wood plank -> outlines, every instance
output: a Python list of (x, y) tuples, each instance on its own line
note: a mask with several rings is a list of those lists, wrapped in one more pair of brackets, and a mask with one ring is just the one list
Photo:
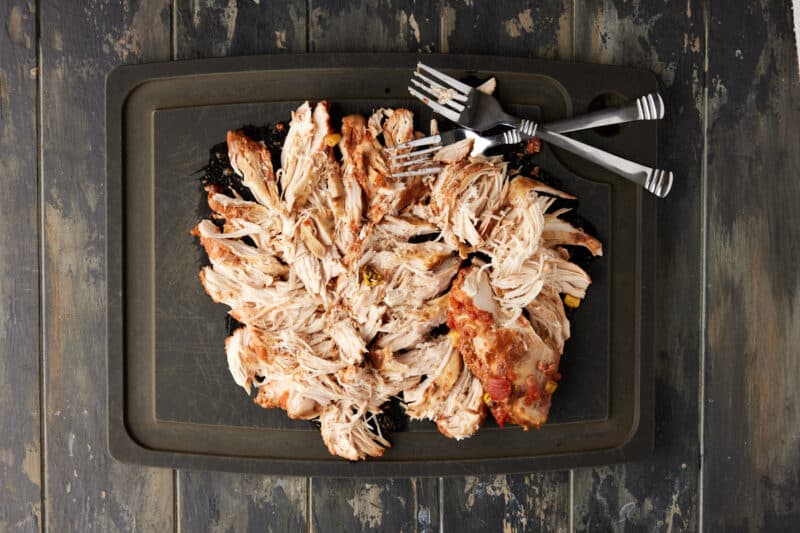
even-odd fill
[(669, 197), (658, 204), (658, 228), (656, 298), (656, 420), (655, 453), (651, 459), (633, 464), (576, 470), (574, 480), (574, 525), (577, 530), (602, 530), (627, 527), (646, 530), (696, 530), (698, 526), (698, 488), (699, 472), (698, 403), (701, 304), (702, 240), (702, 211), (704, 16), (701, 2), (646, 3), (605, 0), (591, 4), (581, 4), (576, 13), (576, 60), (624, 65), (647, 69), (658, 76), (668, 112), (660, 130), (660, 166), (674, 171), (677, 178)]
[(283, 532), (307, 530), (307, 510), (306, 506), (307, 486), (305, 478), (287, 478), (199, 471), (190, 473), (181, 471), (178, 480), (179, 530), (191, 532), (266, 531)]
[(553, 59), (571, 60), (573, 55), (573, 0), (545, 0), (537, 2), (492, 2), (490, 7), (486, 2), (443, 0), (441, 26), (441, 51), (453, 53), (508, 55)]
[(444, 531), (473, 531), (477, 532), (510, 531), (518, 532), (531, 531), (541, 531), (564, 532), (569, 530), (570, 501), (569, 496), (569, 471), (538, 473), (527, 475), (445, 478), (443, 498), (444, 506), (442, 511)]
[(180, 59), (306, 51), (306, 31), (307, 9), (305, 0), (234, 1), (222, 0), (212, 0), (202, 3), (190, 0), (177, 0), (175, 8), (174, 47), (175, 58)]
[(438, 2), (433, 0), (416, 1), (412, 0), (363, 0), (359, 2), (351, 2), (343, 0), (310, 0), (309, 31), (309, 52), (437, 52), (439, 40), (439, 9)]
[(311, 532), (345, 532), (359, 531), (372, 532), (387, 531), (429, 533), (439, 529), (438, 483), (436, 478), (361, 479), (354, 478), (313, 478), (311, 482)]
[[(308, 516), (308, 479), (300, 477), (281, 478), (257, 475), (242, 475), (214, 472), (182, 471), (178, 471), (178, 498), (179, 530), (184, 531), (299, 531), (307, 528)], [(184, 0), (179, 0), (176, 6), (173, 50), (176, 59), (289, 52), (302, 52), (306, 50), (306, 4), (304, 0), (283, 0), (275, 2), (210, 2), (201, 4)]]
[(103, 107), (105, 75), (114, 65), (169, 58), (169, 1), (128, 4), (124, 3), (89, 4), (44, 0), (38, 3), (40, 22), (42, 136), (41, 163), (43, 200), (44, 344), (46, 451), (45, 483), (46, 527), (52, 531), (122, 530), (165, 531), (173, 529), (173, 472), (118, 463), (108, 455), (106, 444), (106, 295), (104, 177), (105, 172)]
[[(518, 2), (494, 2), (489, 9), (486, 3), (445, 0), (442, 7), (441, 26), (441, 52), (508, 55), (570, 60), (573, 54), (573, 2), (569, 0), (549, 0), (534, 3)], [(442, 519), (445, 531), (495, 531), (500, 529), (513, 531), (568, 530), (569, 502), (569, 472), (547, 472), (530, 475), (513, 475), (488, 477), (444, 478)]]
[[(434, 478), (388, 479), (345, 479), (313, 478), (311, 484), (311, 530), (316, 531), (411, 531), (426, 532), (436, 530), (439, 524), (438, 481)], [(390, 52), (437, 51), (439, 40), (439, 21), (438, 2), (399, 0), (392, 1), (366, 0), (357, 3), (338, 0), (310, 0), (309, 52), (357, 52), (380, 51)]]
[[(34, 148), (37, 141), (35, 108), (37, 95), (36, 16), (33, 6), (20, 0), (4, 2), (0, 12), (5, 23), (0, 31), (0, 155), (0, 173), (4, 181), (4, 191), (0, 199), (0, 261), (0, 308), (5, 313), (0, 325), (0, 426), (0, 485), (3, 489), (0, 499), (0, 531), (41, 531), (41, 468), (39, 381), (39, 305), (37, 160)], [(22, 232), (9, 229), (24, 228)]]
[(800, 307), (797, 300), (800, 293), (800, 226), (798, 222), (800, 154), (800, 84), (789, 0), (712, 3), (709, 31), (708, 150), (707, 316), (705, 394), (704, 526), (711, 531), (795, 530), (800, 519), (800, 356)]

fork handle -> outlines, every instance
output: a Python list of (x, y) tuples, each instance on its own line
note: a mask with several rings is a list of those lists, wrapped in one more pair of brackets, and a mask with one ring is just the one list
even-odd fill
[(579, 156), (601, 167), (611, 171), (643, 187), (650, 192), (659, 197), (663, 198), (669, 193), (673, 182), (673, 172), (651, 168), (615, 155), (576, 140), (540, 127), (536, 135), (542, 140)]
[(642, 120), (652, 120), (663, 119), (665, 112), (665, 106), (662, 98), (659, 93), (650, 93), (620, 106), (587, 113), (571, 118), (545, 124), (548, 130), (557, 133), (564, 133), (595, 128), (603, 126), (618, 124)]

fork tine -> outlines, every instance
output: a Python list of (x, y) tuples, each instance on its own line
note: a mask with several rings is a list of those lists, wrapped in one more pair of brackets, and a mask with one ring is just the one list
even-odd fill
[(447, 92), (452, 92), (452, 99), (462, 102), (467, 102), (468, 98), (467, 96), (457, 91), (450, 87), (446, 87), (417, 71), (413, 73), (413, 75), (425, 81), (431, 87), (438, 91)]
[[(443, 102), (440, 101), (440, 97), (436, 94), (436, 90), (420, 82), (417, 79), (413, 78), (409, 81), (413, 84), (427, 92), (430, 97), (443, 105), (448, 106), (454, 109), (460, 113), (464, 110), (464, 105), (457, 102), (452, 99), (449, 99)], [(442, 90), (446, 91), (449, 89), (444, 89)]]
[(434, 174), (438, 173), (441, 167), (437, 165), (438, 166), (433, 166), (423, 169), (410, 171), (394, 174), (392, 174), (392, 177), (395, 178), (407, 177)]
[(418, 61), (417, 68), (421, 69), (451, 86), (453, 88), (458, 90), (465, 95), (468, 95), (473, 88), (445, 74)]
[(446, 118), (454, 122), (458, 122), (459, 113), (440, 104), (439, 104), (411, 87), (408, 87), (409, 92), (420, 100), (429, 107)]
[(432, 136), (426, 137), (407, 142), (397, 145), (390, 147), (386, 147), (386, 150), (390, 152), (395, 152), (399, 150), (434, 144), (441, 143), (441, 137), (438, 135), (434, 135)]
[(424, 153), (414, 153), (414, 157), (405, 159), (391, 160), (389, 163), (392, 168), (409, 167), (407, 166), (419, 165), (428, 161), (433, 161), (436, 152), (440, 151), (442, 147), (437, 147), (434, 149), (425, 150)]
[(393, 163), (391, 166), (391, 171), (393, 175), (404, 169), (407, 169), (411, 167), (420, 167), (424, 165), (427, 169), (427, 163), (432, 163), (433, 160), (430, 154), (416, 159), (405, 161), (405, 160), (398, 163)]
[(396, 163), (394, 162), (401, 162), (406, 163), (402, 160), (418, 156), (425, 154), (430, 154), (439, 150), (443, 147), (440, 145), (436, 145), (431, 148), (419, 150), (401, 154), (395, 154), (390, 156), (391, 165)]

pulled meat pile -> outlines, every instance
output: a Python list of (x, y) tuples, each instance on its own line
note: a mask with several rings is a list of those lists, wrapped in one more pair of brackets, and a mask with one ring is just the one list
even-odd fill
[(503, 157), (458, 157), (433, 176), (392, 180), (383, 149), (415, 138), (412, 112), (404, 109), (380, 109), (368, 119), (359, 115), (344, 116), (339, 133), (331, 127), (327, 102), (312, 105), (305, 103), (294, 112), (276, 172), (267, 146), (232, 130), (226, 137), (230, 163), (254, 199), (248, 200), (231, 188), (211, 185), (206, 188), (214, 220), (202, 220), (194, 230), (212, 263), (200, 272), (201, 282), (213, 300), (230, 306), (230, 315), (242, 324), (224, 343), (232, 378), (264, 407), (281, 407), (292, 419), (317, 419), (329, 453), (351, 460), (380, 455), (390, 445), (373, 419), (390, 398), (401, 398), (410, 418), (433, 420), (444, 435), (458, 440), (473, 435), (485, 419), (487, 406), (500, 425), (509, 422), (529, 428), (544, 424), (557, 381), (559, 359), (570, 330), (560, 294), (583, 299), (591, 278), (570, 260), (564, 245), (583, 245), (595, 255), (601, 254), (601, 243), (559, 218), (564, 210), (548, 211), (557, 197), (572, 198), (529, 177), (509, 178)]

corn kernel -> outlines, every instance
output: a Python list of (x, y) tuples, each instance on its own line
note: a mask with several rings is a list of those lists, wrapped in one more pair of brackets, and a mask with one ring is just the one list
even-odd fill
[(573, 297), (574, 296), (569, 295), (565, 295), (564, 300), (565, 305), (566, 305), (571, 308), (577, 308), (579, 307), (581, 303), (581, 299)]
[(484, 393), (483, 398), (484, 403), (489, 404), (490, 404), (491, 400), (490, 396), (488, 393)]
[(377, 271), (368, 266), (363, 266), (361, 272), (362, 282), (369, 287), (373, 287), (383, 282), (383, 276)]
[(545, 391), (549, 394), (551, 394), (557, 389), (558, 385), (556, 382), (552, 381), (548, 381), (544, 387)]
[(341, 139), (341, 135), (336, 133), (333, 133), (326, 135), (324, 139), (324, 143), (329, 147), (333, 147), (337, 145)]

